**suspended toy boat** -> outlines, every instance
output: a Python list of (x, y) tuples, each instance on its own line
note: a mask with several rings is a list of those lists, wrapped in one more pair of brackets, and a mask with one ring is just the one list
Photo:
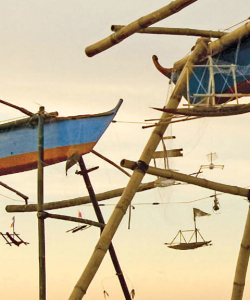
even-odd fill
[[(205, 240), (201, 234), (199, 229), (197, 229), (196, 224), (196, 218), (199, 217), (205, 216), (209, 216), (211, 215), (207, 213), (200, 210), (196, 208), (193, 208), (194, 219), (195, 229), (193, 230), (179, 230), (177, 234), (171, 242), (172, 243), (165, 243), (168, 247), (177, 250), (189, 250), (199, 248), (205, 246), (210, 246), (211, 244), (211, 240), (207, 241)], [(188, 241), (184, 234), (188, 232), (192, 234), (189, 240)], [(176, 242), (177, 238), (180, 241)], [(200, 240), (199, 242), (198, 238), (199, 236)]]
[[(121, 105), (124, 100), (120, 100), (115, 108), (107, 112), (90, 115), (81, 115), (65, 117), (59, 117), (54, 113), (45, 115), (44, 126), (44, 165), (46, 166), (61, 162), (66, 160), (75, 153), (82, 155), (90, 152), (96, 144), (112, 121)], [(0, 125), (0, 176), (10, 174), (27, 171), (37, 168), (38, 128), (38, 119), (37, 115), (31, 113), (27, 113), (31, 117)], [(2, 99), (1, 103), (7, 104)], [(12, 105), (14, 108), (20, 109)]]

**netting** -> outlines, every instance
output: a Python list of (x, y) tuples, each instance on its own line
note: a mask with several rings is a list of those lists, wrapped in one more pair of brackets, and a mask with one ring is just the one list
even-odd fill
[[(188, 82), (186, 94), (183, 96), (192, 104), (196, 104), (200, 102), (211, 102), (212, 97), (215, 104), (220, 104), (246, 95), (250, 93), (250, 37), (248, 36), (227, 48), (227, 49), (213, 56), (209, 57), (194, 67), (194, 72), (187, 80)], [(171, 80), (176, 83), (181, 72), (172, 72), (170, 76)]]

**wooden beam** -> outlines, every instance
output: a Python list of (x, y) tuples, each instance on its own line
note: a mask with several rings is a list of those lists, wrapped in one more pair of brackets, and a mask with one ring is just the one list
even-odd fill
[(45, 112), (44, 107), (40, 107), (38, 115), (38, 158), (37, 169), (38, 167), (37, 176), (37, 202), (38, 232), (39, 254), (39, 300), (46, 300), (46, 277), (45, 254), (45, 228), (44, 219), (41, 217), (39, 217), (39, 213), (42, 213), (44, 210), (43, 204), (44, 200), (44, 170), (43, 172), (44, 164), (44, 114)]
[[(95, 213), (99, 222), (100, 223), (105, 224), (105, 222), (100, 208), (96, 199), (95, 193), (90, 180), (88, 173), (89, 172), (86, 167), (83, 159), (81, 155), (79, 160), (79, 164), (81, 172), (81, 174), (85, 182), (86, 187), (88, 191)], [(119, 262), (114, 248), (112, 243), (110, 243), (109, 247), (109, 251), (111, 258), (113, 264), (120, 283), (124, 296), (126, 300), (131, 300), (130, 292), (129, 291)], [(104, 228), (101, 228), (101, 233), (103, 229)]]
[(184, 150), (181, 148), (179, 149), (174, 149), (163, 151), (156, 151), (153, 156), (153, 158), (158, 159), (156, 158), (160, 158), (177, 157), (182, 157), (183, 155), (184, 154), (180, 152)]
[[(44, 206), (44, 210), (48, 210), (59, 209), (69, 207), (82, 205), (91, 203), (91, 200), (89, 196), (84, 196), (86, 197), (80, 197), (71, 199), (52, 202), (44, 203), (43, 208)], [(6, 209), (6, 211), (10, 213), (17, 212), (33, 212), (37, 211), (37, 205), (35, 204), (30, 204), (28, 205), (7, 205), (5, 209)], [(121, 196), (125, 189), (125, 187), (121, 188), (120, 188), (105, 192), (97, 194), (96, 195), (97, 202), (107, 200)], [(155, 181), (152, 182), (144, 183), (140, 185), (137, 191), (138, 192), (145, 191), (151, 189), (156, 188)]]
[[(233, 186), (228, 185), (215, 182), (200, 178), (195, 177), (181, 173), (170, 170), (168, 170), (152, 167), (150, 165), (146, 171), (147, 174), (158, 176), (169, 179), (173, 179), (179, 181), (187, 183), (216, 191), (240, 196), (245, 197), (249, 197), (249, 189)], [(126, 168), (132, 169), (132, 170), (137, 168), (138, 163), (124, 159), (123, 161), (122, 159), (121, 165)]]
[(69, 216), (54, 214), (49, 213), (45, 212), (41, 212), (40, 215), (40, 217), (45, 218), (43, 219), (48, 218), (62, 220), (67, 221), (81, 223), (97, 227), (102, 228), (106, 225), (105, 224), (89, 220), (82, 218), (73, 217)]

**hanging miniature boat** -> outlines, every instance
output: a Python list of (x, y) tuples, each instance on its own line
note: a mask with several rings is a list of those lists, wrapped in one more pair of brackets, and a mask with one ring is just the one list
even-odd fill
[(12, 218), (13, 221), (10, 227), (12, 227), (13, 229), (13, 233), (6, 232), (5, 234), (1, 232), (0, 233), (0, 234), (4, 239), (8, 245), (12, 246), (12, 244), (13, 244), (19, 247), (19, 245), (23, 244), (28, 245), (29, 243), (24, 241), (20, 236), (20, 235), (16, 233), (14, 227), (15, 225), (15, 217)]
[[(46, 166), (65, 161), (69, 157), (75, 153), (82, 155), (90, 152), (96, 144), (115, 116), (122, 103), (121, 99), (115, 108), (107, 112), (98, 114), (88, 115), (81, 115), (66, 117), (59, 117), (55, 114), (49, 114), (45, 115), (44, 128), (44, 165)], [(10, 174), (31, 170), (37, 168), (37, 149), (38, 119), (36, 115), (21, 120), (0, 125), (0, 176)]]
[[(207, 246), (211, 245), (211, 239), (210, 241), (206, 241), (201, 234), (199, 229), (197, 229), (196, 224), (196, 217), (206, 216), (210, 216), (211, 215), (207, 213), (200, 210), (196, 208), (193, 208), (194, 220), (195, 229), (193, 230), (179, 230), (177, 234), (171, 242), (172, 243), (165, 243), (168, 247), (173, 249), (180, 250), (186, 250), (195, 249), (203, 246)], [(191, 238), (190, 236), (189, 240), (185, 237), (184, 233), (188, 233), (187, 232), (191, 233)], [(176, 242), (177, 238), (179, 238), (179, 242)], [(197, 239), (200, 238), (200, 241)]]
[[(193, 75), (186, 79), (189, 83), (189, 86), (187, 90), (183, 95), (190, 103), (194, 105), (202, 101), (209, 96), (214, 99), (214, 104), (221, 104), (250, 94), (250, 36), (245, 36), (236, 43), (231, 44), (228, 48), (198, 63), (194, 68)], [(164, 68), (159, 64), (157, 56), (153, 56), (153, 60), (156, 67), (159, 71), (176, 83), (179, 77), (181, 71), (176, 71), (173, 69)], [(214, 75), (211, 77), (211, 72)]]

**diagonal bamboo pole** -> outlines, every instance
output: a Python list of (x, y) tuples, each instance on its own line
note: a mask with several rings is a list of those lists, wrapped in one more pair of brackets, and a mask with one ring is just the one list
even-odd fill
[(250, 206), (248, 212), (248, 213), (241, 245), (237, 263), (235, 275), (234, 279), (232, 295), (231, 300), (241, 300), (243, 296), (244, 286), (245, 288), (245, 282), (250, 252)]
[(102, 228), (106, 225), (98, 222), (97, 222), (82, 218), (73, 217), (69, 216), (54, 214), (49, 213), (45, 212), (38, 212), (39, 216), (45, 219), (48, 218), (54, 219), (67, 221), (81, 223), (97, 227)]
[[(92, 255), (88, 263), (79, 280), (73, 290), (68, 300), (80, 300), (84, 296), (102, 261), (108, 249), (113, 237), (135, 194), (144, 176), (144, 166), (147, 166), (152, 158), (155, 151), (158, 145), (161, 141), (164, 133), (168, 126), (164, 120), (167, 114), (163, 113), (159, 122), (160, 126), (157, 126), (152, 133), (150, 138), (140, 158), (141, 166), (135, 169), (125, 190), (121, 198), (115, 208), (107, 224), (104, 229)], [(192, 54), (186, 64), (186, 66), (181, 73), (171, 97), (167, 105), (170, 108), (177, 108), (182, 97), (183, 93), (186, 88), (187, 77), (187, 73), (192, 71), (192, 67), (194, 63), (207, 53), (207, 40), (199, 39)], [(165, 122), (162, 126), (161, 121)]]
[[(149, 166), (146, 171), (147, 174), (158, 176), (165, 178), (172, 179), (179, 181), (185, 182), (190, 184), (195, 185), (212, 190), (239, 196), (248, 197), (249, 199), (249, 189), (219, 183), (211, 181), (201, 178), (193, 177), (193, 176), (169, 170), (162, 169), (154, 167)], [(126, 160), (125, 159), (120, 162), (122, 166), (133, 170), (137, 167), (137, 163), (132, 161)]]
[(8, 189), (13, 192), (17, 194), (19, 196), (24, 199), (26, 204), (27, 204), (28, 199), (29, 197), (16, 190), (12, 188), (6, 184), (0, 181), (0, 185), (7, 189)]
[[(149, 27), (140, 30), (136, 33), (147, 34), (155, 34), (176, 35), (197, 36), (203, 37), (214, 38), (219, 38), (228, 33), (220, 31), (205, 30), (202, 30), (186, 28), (176, 28), (156, 27)], [(125, 27), (122, 25), (111, 25), (111, 30), (116, 32)]]
[[(81, 155), (79, 162), (79, 165), (81, 170), (80, 174), (82, 175), (84, 180), (91, 199), (93, 206), (95, 212), (98, 220), (100, 223), (105, 224), (105, 222), (101, 211), (95, 196), (95, 193), (88, 175), (88, 170), (87, 170), (83, 159)], [(124, 294), (125, 299), (127, 300), (131, 300), (131, 298), (125, 279), (121, 268), (114, 248), (112, 243), (110, 243), (109, 248), (109, 252), (117, 275)], [(101, 228), (101, 233), (103, 229), (104, 228)]]
[[(218, 39), (210, 43), (209, 48), (209, 54), (214, 55), (224, 50), (234, 43), (236, 43), (242, 38), (250, 34), (250, 21), (242, 26)], [(173, 69), (176, 71), (180, 71), (184, 66), (188, 58), (188, 56), (187, 56), (176, 62), (175, 63)]]
[(175, 0), (166, 6), (154, 12), (142, 17), (139, 19), (129, 24), (117, 32), (116, 32), (100, 41), (90, 46), (86, 47), (85, 52), (87, 56), (91, 57), (117, 44), (126, 38), (130, 36), (138, 31), (166, 18), (178, 12), (187, 6), (198, 0)]

